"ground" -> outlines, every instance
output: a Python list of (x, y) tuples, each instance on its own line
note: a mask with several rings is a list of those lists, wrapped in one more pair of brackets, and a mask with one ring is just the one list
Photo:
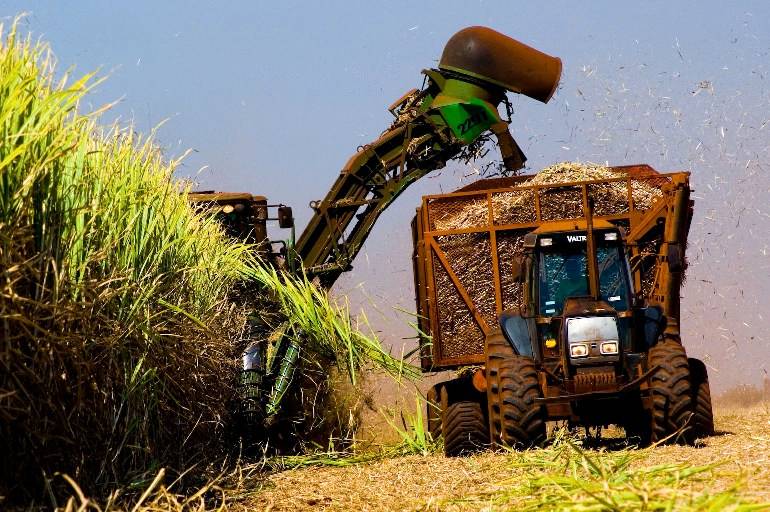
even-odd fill
[[(717, 435), (704, 440), (699, 447), (661, 446), (640, 450), (619, 449), (617, 441), (602, 442), (600, 449), (584, 449), (568, 440), (549, 448), (521, 453), (488, 453), (466, 458), (447, 458), (439, 454), (424, 456), (415, 455), (341, 467), (310, 467), (274, 473), (260, 492), (241, 506), (251, 510), (469, 510), (587, 509), (652, 509), (672, 503), (680, 510), (730, 509), (741, 503), (770, 503), (770, 405), (739, 409), (722, 408), (716, 411)], [(758, 509), (770, 510), (770, 505)], [(694, 475), (692, 468), (700, 468)]]

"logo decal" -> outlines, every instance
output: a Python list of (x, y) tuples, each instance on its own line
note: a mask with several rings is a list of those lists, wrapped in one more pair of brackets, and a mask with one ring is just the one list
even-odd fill
[(471, 114), (464, 122), (460, 123), (459, 128), (461, 135), (465, 135), (471, 128), (487, 120), (487, 113), (483, 110), (479, 110)]

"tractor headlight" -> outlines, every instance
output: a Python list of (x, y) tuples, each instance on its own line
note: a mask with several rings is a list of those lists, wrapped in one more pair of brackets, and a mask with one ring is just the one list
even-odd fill
[(574, 360), (581, 359), (580, 363), (576, 360), (574, 364), (590, 364), (601, 361), (617, 361), (620, 354), (619, 331), (616, 318), (612, 316), (579, 317), (567, 318), (567, 339), (570, 357)]
[(588, 356), (589, 350), (588, 345), (584, 343), (575, 343), (570, 345), (570, 353), (571, 357), (575, 358), (584, 357)]

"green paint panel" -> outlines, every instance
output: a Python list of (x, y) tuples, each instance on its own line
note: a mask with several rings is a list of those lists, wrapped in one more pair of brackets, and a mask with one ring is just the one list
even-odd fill
[(461, 102), (444, 105), (439, 109), (443, 118), (452, 131), (455, 137), (465, 144), (471, 143), (485, 131), (489, 129), (491, 125), (498, 121), (498, 116), (496, 111), (491, 111), (489, 106), (484, 101), (473, 98), (468, 102)]

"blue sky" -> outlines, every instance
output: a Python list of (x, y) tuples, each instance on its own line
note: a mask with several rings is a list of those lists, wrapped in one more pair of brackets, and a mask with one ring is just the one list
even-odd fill
[[(224, 2), (135, 0), (131, 3), (2, 1), (0, 11), (7, 24), (17, 13), (28, 12), (22, 27), (50, 43), (62, 69), (74, 66), (76, 74), (96, 70), (110, 78), (90, 96), (91, 108), (119, 99), (104, 121), (118, 118), (145, 133), (165, 120), (156, 137), (170, 157), (193, 149), (178, 174), (195, 177), (206, 188), (257, 193), (294, 206), (300, 229), (309, 217), (308, 201), (321, 198), (354, 148), (372, 140), (390, 123), (385, 107), (407, 90), (421, 84), (420, 69), (434, 66), (447, 39), (461, 27), (486, 24), (564, 61), (563, 81), (555, 98), (547, 106), (526, 98), (512, 98), (516, 113), (511, 128), (535, 171), (556, 161), (577, 160), (625, 164), (646, 162), (661, 170), (691, 169), (697, 202), (690, 247), (691, 270), (683, 293), (683, 321), (689, 353), (707, 357), (716, 387), (761, 380), (763, 364), (770, 372), (770, 314), (765, 306), (770, 286), (770, 180), (768, 176), (770, 97), (767, 80), (770, 45), (770, 3), (764, 2), (562, 2)], [(342, 279), (335, 291), (349, 295), (354, 309), (363, 308), (384, 339), (398, 347), (409, 334), (408, 317), (392, 308), (413, 309), (409, 222), (421, 195), (455, 189), (473, 169), (452, 163), (442, 172), (415, 185), (384, 215), (351, 272)]]

